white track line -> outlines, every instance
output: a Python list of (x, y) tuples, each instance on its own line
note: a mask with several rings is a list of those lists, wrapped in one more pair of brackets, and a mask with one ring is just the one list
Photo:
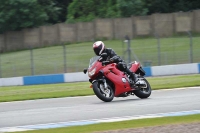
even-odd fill
[(141, 115), (133, 116), (115, 117), (110, 118), (96, 119), (87, 120), (75, 121), (66, 122), (50, 123), (45, 124), (29, 125), (22, 126), (10, 127), (0, 128), (0, 132), (11, 132), (24, 131), (33, 130), (48, 129), (53, 128), (66, 127), (75, 126), (86, 125), (100, 123), (110, 122), (114, 122), (130, 120), (142, 119), (149, 118), (167, 117), (170, 116), (180, 116), (196, 114), (200, 114), (200, 110), (192, 110), (190, 111), (173, 112), (163, 113), (153, 114)]

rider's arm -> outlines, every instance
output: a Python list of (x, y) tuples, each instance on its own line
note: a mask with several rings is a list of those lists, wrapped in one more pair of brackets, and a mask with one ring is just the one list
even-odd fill
[(121, 62), (122, 62), (122, 58), (121, 60), (120, 56), (117, 55), (114, 50), (110, 49), (109, 48), (110, 55), (111, 59), (110, 57), (110, 62), (116, 63)]
[(110, 62), (116, 63), (121, 62), (122, 62), (122, 59), (118, 56), (117, 55), (113, 56), (111, 59), (110, 57)]

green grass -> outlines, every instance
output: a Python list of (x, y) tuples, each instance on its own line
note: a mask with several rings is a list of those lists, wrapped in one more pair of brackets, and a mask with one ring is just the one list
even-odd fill
[(10, 101), (21, 100), (39, 99), (48, 98), (68, 97), (71, 96), (77, 96), (92, 95), (92, 89), (88, 86), (91, 85), (87, 82), (81, 82), (79, 83), (72, 83), (54, 84), (41, 85), (23, 86), (14, 86), (4, 87), (0, 87), (0, 102)]
[[(18, 51), (19, 52), (2, 53), (0, 56), (0, 76), (3, 77), (23, 76), (30, 75), (34, 72), (34, 75), (58, 73), (63, 73), (66, 69), (68, 73), (69, 72), (74, 72), (81, 71), (88, 66), (89, 59), (94, 55), (92, 48), (93, 42), (85, 42), (79, 43), (74, 44), (66, 45), (66, 68), (64, 68), (64, 61), (63, 46), (56, 46), (34, 49), (33, 52), (33, 58), (30, 57), (30, 50)], [(158, 50), (157, 40), (153, 38), (139, 38), (131, 40), (131, 48), (134, 53), (143, 64), (146, 61), (150, 61), (152, 66), (158, 65), (158, 55), (160, 56), (161, 60), (161, 65), (188, 63), (190, 62), (190, 58), (189, 54), (190, 46), (189, 39), (186, 35), (181, 37), (171, 38), (160, 38), (160, 54), (158, 54)], [(114, 49), (118, 55), (122, 56), (127, 62), (127, 52), (124, 56), (124, 52), (127, 48), (126, 44), (121, 40), (111, 40), (105, 41), (106, 47), (110, 47)], [(193, 62), (200, 62), (199, 54), (200, 50), (200, 37), (193, 37)], [(33, 67), (32, 69), (31, 62), (31, 58), (33, 61)], [(135, 60), (133, 53), (132, 54), (132, 60)]]
[(146, 127), (155, 126), (159, 126), (173, 124), (183, 124), (187, 123), (200, 122), (200, 114), (198, 114), (196, 115), (181, 116), (171, 117), (157, 118), (145, 119), (133, 120), (118, 122), (105, 123), (89, 125), (85, 126), (78, 126), (61, 128), (51, 129), (41, 130), (27, 131), (18, 133), (91, 133), (97, 131), (117, 130), (122, 129), (133, 128)]
[(157, 77), (147, 78), (150, 83), (152, 87), (152, 89), (156, 90), (157, 89), (167, 89), (174, 88), (187, 87), (200, 86), (200, 76), (199, 74), (196, 74), (192, 75), (187, 75), (171, 76)]
[[(89, 89), (90, 83), (88, 82), (76, 82), (78, 83), (73, 83), (53, 84), (41, 85), (21, 86), (16, 86), (0, 87), (0, 102), (14, 101), (21, 100), (31, 100), (36, 99), (53, 98), (64, 97), (79, 96), (92, 95), (94, 94), (92, 89), (90, 87)], [(194, 75), (173, 76), (161, 77), (148, 77), (147, 79), (151, 85), (151, 86), (153, 90), (160, 89), (183, 87), (200, 86), (200, 77), (199, 73)]]

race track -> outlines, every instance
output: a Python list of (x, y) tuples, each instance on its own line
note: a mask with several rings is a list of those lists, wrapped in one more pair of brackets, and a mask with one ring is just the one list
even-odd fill
[(200, 110), (200, 87), (194, 87), (190, 88), (186, 88), (167, 90), (163, 90), (153, 91), (151, 96), (147, 99), (140, 99), (135, 96), (130, 96), (126, 98), (115, 98), (111, 103), (106, 103), (101, 101), (95, 96), (94, 96), (63, 98), (48, 99), (10, 102), (0, 103), (0, 128), (9, 127), (29, 125), (42, 124), (51, 123), (64, 122), (84, 120), (97, 119), (117, 117), (132, 116), (141, 115), (162, 113), (173, 112), (185, 111), (196, 110)]

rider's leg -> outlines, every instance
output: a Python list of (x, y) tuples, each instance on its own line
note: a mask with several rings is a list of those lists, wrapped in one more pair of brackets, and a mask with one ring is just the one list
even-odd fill
[(135, 83), (139, 80), (138, 79), (135, 73), (131, 71), (129, 70), (131, 69), (126, 68), (125, 72), (129, 75), (130, 75), (130, 76), (133, 80), (134, 84)]
[(126, 64), (127, 63), (121, 62), (119, 62), (117, 66), (119, 70), (126, 72), (129, 76), (130, 74), (130, 77), (133, 81), (135, 84), (138, 80), (138, 79), (135, 73), (129, 70)]

